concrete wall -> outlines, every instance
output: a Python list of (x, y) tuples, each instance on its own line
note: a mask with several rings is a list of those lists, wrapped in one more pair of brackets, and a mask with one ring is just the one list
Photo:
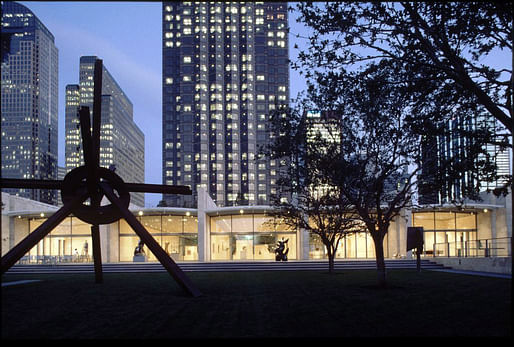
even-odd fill
[(473, 258), (449, 258), (438, 257), (434, 258), (429, 259), (437, 263), (442, 264), (456, 270), (464, 270), (486, 272), (498, 273), (505, 274), (512, 274), (512, 257), (493, 257), (485, 258), (481, 257)]

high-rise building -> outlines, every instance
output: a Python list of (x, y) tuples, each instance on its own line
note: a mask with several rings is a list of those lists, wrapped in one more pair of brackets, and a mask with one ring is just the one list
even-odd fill
[(436, 136), (428, 140), (424, 152), (424, 161), (421, 172), (420, 179), (425, 182), (430, 184), (434, 183), (438, 176), (440, 181), (445, 176), (444, 183), (437, 189), (429, 188), (420, 190), (419, 203), (424, 204), (442, 204), (461, 201), (466, 199), (467, 192), (478, 188), (479, 192), (491, 191), (502, 186), (507, 182), (506, 178), (510, 173), (510, 154), (508, 148), (502, 148), (497, 144), (489, 143), (482, 146), (487, 153), (488, 159), (481, 153), (475, 161), (477, 166), (482, 165), (479, 161), (488, 161), (496, 166), (496, 173), (500, 178), (493, 180), (487, 179), (476, 169), (462, 171), (460, 179), (448, 179), (451, 175), (448, 161), (458, 163), (469, 156), (469, 148), (473, 147), (475, 140), (471, 137), (462, 135), (461, 131), (472, 131), (478, 129), (487, 130), (492, 134), (495, 141), (500, 142), (505, 131), (498, 121), (491, 116), (477, 114), (471, 117), (455, 117), (445, 125), (448, 131), (446, 135)]
[[(114, 165), (116, 172), (125, 182), (138, 183), (144, 183), (144, 154), (145, 150), (144, 135), (133, 120), (133, 105), (129, 99), (107, 69), (103, 65), (102, 82), (100, 156), (100, 166), (108, 168)], [(93, 110), (94, 70), (95, 62), (98, 58), (94, 56), (84, 56), (80, 58), (79, 79), (79, 84), (66, 85), (65, 128), (65, 164), (66, 172), (84, 164), (82, 149), (82, 142), (80, 130), (80, 122), (78, 114), (79, 107), (84, 106), (89, 107), (92, 116)], [(144, 193), (131, 193), (131, 203), (144, 207)]]
[[(507, 176), (511, 175), (511, 155), (512, 151), (507, 148), (503, 148), (496, 143), (489, 143), (485, 145), (485, 149), (497, 168), (498, 179), (493, 181), (488, 181), (482, 180), (480, 186), (483, 191), (492, 190), (504, 186), (507, 182)], [(487, 128), (495, 135), (495, 139), (498, 143), (505, 139), (505, 136), (509, 137), (508, 132), (503, 125), (493, 117), (489, 116), (482, 119), (482, 121)]]
[[(58, 51), (54, 42), (54, 37), (41, 21), (26, 7), (15, 2), (3, 1), (1, 5), (2, 13), (1, 39), (2, 49), (1, 78), (1, 176), (7, 178), (57, 180), (58, 139)], [(57, 190), (17, 189), (3, 189), (9, 193), (51, 204), (57, 204)]]
[(163, 197), (167, 204), (173, 206), (196, 206), (198, 188), (203, 187), (219, 206), (269, 204), (271, 195), (275, 193), (278, 165), (276, 161), (258, 157), (259, 149), (270, 141), (268, 120), (270, 112), (289, 103), (288, 41), (287, 32), (288, 22), (287, 3), (257, 2), (164, 2), (162, 8), (163, 22), (163, 152), (162, 167), (164, 184), (191, 186), (193, 196), (179, 196), (167, 195)]

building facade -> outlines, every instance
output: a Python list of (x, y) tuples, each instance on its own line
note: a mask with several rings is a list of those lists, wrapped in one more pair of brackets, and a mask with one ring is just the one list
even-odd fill
[[(2, 44), (1, 89), (1, 174), (4, 178), (57, 180), (58, 140), (58, 52), (53, 35), (37, 17), (26, 7), (15, 2), (2, 1), (2, 19), (1, 40)], [(51, 204), (57, 204), (57, 192), (53, 190), (31, 189), (13, 189), (2, 189), (10, 193)]]
[[(145, 146), (143, 133), (133, 120), (133, 105), (129, 99), (104, 65), (102, 79), (101, 124), (100, 149), (100, 166), (108, 168), (114, 165), (116, 172), (125, 182), (142, 183), (145, 178), (144, 158)], [(88, 106), (92, 114), (93, 109), (94, 67), (97, 56), (84, 56), (80, 58), (79, 84), (66, 85), (65, 132), (65, 164), (66, 172), (84, 164), (81, 144), (80, 121), (78, 115), (79, 106)], [(139, 206), (144, 206), (144, 193), (131, 193), (131, 202)]]
[(193, 192), (193, 196), (162, 196), (168, 206), (193, 207), (197, 202), (199, 188), (204, 188), (219, 206), (268, 204), (270, 195), (274, 193), (277, 176), (277, 162), (258, 157), (259, 148), (269, 143), (268, 114), (281, 105), (289, 105), (288, 41), (287, 34), (287, 3), (253, 2), (164, 2), (162, 7), (163, 25), (163, 123), (163, 157), (162, 161), (163, 183), (169, 185), (189, 185)]
[[(167, 253), (177, 262), (254, 261), (275, 261), (274, 251), (278, 240), (288, 240), (288, 260), (319, 260), (328, 259), (326, 250), (320, 239), (304, 230), (292, 229), (269, 215), (271, 206), (238, 206), (218, 207), (204, 190), (199, 189), (198, 208), (161, 207), (149, 208), (131, 207), (132, 212)], [(408, 226), (423, 227), (424, 237), (424, 248), (421, 257), (458, 257), (463, 258), (492, 257), (511, 257), (512, 215), (511, 197), (501, 198), (490, 197), (479, 204), (471, 204), (458, 209), (454, 206), (422, 207), (411, 210), (402, 210), (391, 224), (384, 241), (385, 257), (389, 259), (410, 258), (412, 253), (406, 251)], [(92, 262), (91, 245), (91, 225), (70, 215), (21, 259), (27, 263)], [(5, 194), (1, 197), (5, 204), (2, 214), (2, 255), (12, 248), (56, 211), (56, 207)], [(134, 251), (140, 239), (124, 220), (120, 220), (111, 224), (100, 226), (102, 262), (133, 262)], [(368, 232), (364, 229), (346, 236), (341, 242), (335, 259), (375, 259), (374, 243)], [(146, 249), (149, 263), (158, 261), (150, 251)]]
[[(458, 164), (461, 160), (465, 160), (471, 147), (475, 146), (475, 141), (472, 137), (461, 134), (466, 131), (470, 132), (479, 129), (490, 132), (493, 141), (498, 143), (503, 142), (508, 131), (491, 115), (476, 114), (469, 117), (456, 117), (444, 124), (449, 134), (432, 137), (427, 143), (424, 152), (425, 157), (420, 179), (429, 182), (437, 175), (450, 176), (447, 171), (450, 166), (447, 162), (451, 159)], [(463, 172), (460, 179), (446, 180), (439, 190), (429, 188), (426, 192), (422, 189), (419, 200), (421, 204), (440, 204), (463, 201), (467, 191), (473, 190), (479, 187), (480, 192), (491, 191), (505, 185), (508, 177), (511, 173), (511, 150), (492, 143), (487, 143), (482, 146), (486, 154), (480, 154), (475, 163), (476, 168), (480, 166), (479, 162), (488, 161), (496, 167), (497, 179), (488, 179), (475, 170), (468, 170)]]

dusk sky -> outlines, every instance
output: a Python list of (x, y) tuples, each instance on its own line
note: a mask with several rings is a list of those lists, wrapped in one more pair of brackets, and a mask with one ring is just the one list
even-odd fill
[[(67, 84), (79, 84), (79, 58), (85, 55), (95, 55), (102, 59), (104, 64), (134, 105), (134, 121), (145, 134), (145, 183), (162, 184), (162, 35), (161, 2), (110, 2), (92, 1), (88, 2), (62, 1), (45, 2), (41, 1), (19, 1), (34, 13), (54, 35), (56, 45), (59, 51), (59, 153), (58, 162), (60, 166), (64, 166), (64, 136), (65, 88)], [(297, 14), (289, 11), (289, 58), (294, 61), (299, 51), (295, 46), (305, 47), (305, 39), (296, 38), (296, 34), (306, 36), (307, 29), (303, 25), (296, 22)], [(506, 67), (505, 62), (511, 62), (510, 52), (496, 52), (480, 61), (493, 67)], [(304, 79), (294, 70), (290, 69), (290, 97), (293, 98), (306, 87)], [(162, 194), (146, 194), (145, 203), (147, 207), (157, 206)]]
[[(79, 84), (79, 58), (85, 55), (95, 55), (99, 57), (132, 102), (134, 109), (134, 121), (145, 134), (145, 183), (162, 184), (162, 84), (161, 80), (162, 68), (162, 2), (63, 2), (19, 1), (37, 16), (55, 37), (55, 43), (59, 51), (59, 155), (58, 160), (59, 166), (64, 166), (64, 148), (65, 87), (69, 84)], [(291, 30), (289, 38), (290, 59), (294, 59), (298, 51), (293, 45), (303, 46), (293, 34), (304, 32), (301, 24), (296, 23), (295, 14), (288, 12)], [(305, 87), (305, 83), (296, 71), (290, 69), (290, 96), (294, 97)], [(162, 194), (146, 194), (145, 203), (147, 207), (157, 206)]]

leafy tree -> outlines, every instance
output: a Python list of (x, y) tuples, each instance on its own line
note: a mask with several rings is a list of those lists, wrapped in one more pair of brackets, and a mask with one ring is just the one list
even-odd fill
[[(513, 31), (512, 2), (329, 2), (325, 4), (307, 2), (296, 4), (300, 14), (299, 20), (312, 29), (308, 49), (300, 53), (295, 68), (300, 68), (313, 83), (328, 86), (342, 79), (344, 75), (351, 72), (365, 77), (379, 62), (388, 62), (396, 67), (392, 84), (401, 85), (406, 96), (411, 113), (411, 122), (417, 125), (417, 133), (426, 133), (434, 128), (451, 121), (457, 115), (463, 119), (462, 124), (471, 122), (470, 118), (477, 115), (494, 118), (503, 126), (494, 137), (489, 133), (473, 131), (466, 135), (473, 144), (493, 143), (499, 145), (499, 151), (512, 146), (507, 139), (512, 138), (513, 118), (513, 104), (512, 51)], [(488, 63), (496, 56), (505, 57), (496, 62), (496, 67)], [(512, 184), (512, 174), (507, 181), (506, 189)], [(443, 180), (446, 175), (439, 174)]]
[(266, 149), (268, 155), (282, 163), (277, 184), (278, 188), (278, 194), (272, 196), (272, 205), (277, 208), (269, 214), (279, 219), (281, 223), (296, 229), (302, 229), (318, 236), (326, 248), (329, 266), (329, 273), (333, 273), (335, 257), (342, 238), (347, 235), (356, 231), (361, 224), (357, 217), (351, 204), (339, 187), (332, 185), (330, 179), (322, 169), (329, 153), (335, 153), (339, 152), (341, 134), (337, 119), (331, 119), (324, 114), (298, 109), (281, 109), (277, 112), (271, 114), (270, 121), (272, 132), (277, 135), (274, 142)]
[(378, 278), (378, 284), (382, 287), (386, 285), (386, 277), (384, 239), (391, 223), (399, 214), (402, 209), (413, 205), (413, 198), (416, 194), (417, 175), (422, 166), (423, 147), (427, 145), (423, 137), (413, 135), (409, 118), (410, 114), (405, 96), (401, 88), (390, 83), (396, 76), (395, 67), (387, 62), (382, 62), (371, 68), (366, 76), (359, 75), (355, 76), (347, 75), (344, 81), (339, 81), (339, 88), (330, 89), (323, 85), (316, 88), (311, 85), (310, 95), (320, 105), (328, 105), (336, 110), (342, 125), (342, 136), (341, 149), (337, 156), (331, 156), (324, 168), (324, 174), (328, 176), (333, 184), (339, 187), (353, 207), (373, 239), (375, 247)]
[[(293, 110), (272, 116), (272, 131), (276, 136), (271, 151), (276, 158), (287, 157), (291, 162), (284, 166), (285, 179), (279, 182), (290, 193), (290, 202), (310, 187), (330, 187), (345, 204), (345, 211), (354, 210), (374, 241), (379, 285), (386, 286), (385, 254), (383, 244), (390, 225), (403, 208), (413, 206), (420, 187), (437, 189), (445, 180), (435, 180), (429, 183), (417, 181), (420, 170), (426, 166), (424, 153), (434, 150), (430, 137), (421, 135), (412, 116), (409, 97), (405, 92), (406, 83), (398, 83), (395, 79), (402, 67), (391, 61), (382, 61), (369, 65), (366, 73), (352, 73), (340, 74), (335, 78), (324, 80), (322, 84), (310, 84), (307, 100)], [(477, 157), (486, 154), (482, 145), (469, 145), (466, 157), (458, 161), (453, 157), (446, 158), (444, 164), (455, 168), (447, 171), (457, 178), (466, 170), (480, 170), (486, 172), (492, 169), (487, 161), (477, 167)], [(327, 119), (324, 123), (325, 135), (310, 136), (308, 129), (312, 129), (307, 110), (319, 110), (323, 114), (330, 114), (336, 126), (330, 126)], [(431, 126), (434, 133), (445, 134), (445, 127)], [(319, 200), (326, 207), (330, 206), (330, 201)], [(310, 205), (303, 200), (301, 205)]]
[[(301, 14), (300, 20), (315, 31), (310, 38), (310, 49), (299, 56), (303, 69), (307, 65), (316, 68), (323, 66), (338, 69), (366, 62), (381, 60), (392, 60), (403, 66), (404, 74), (400, 77), (418, 87), (412, 89), (418, 106), (429, 106), (427, 95), (452, 89), (457, 96), (451, 103), (456, 106), (471, 93), (476, 97), (476, 101), (505, 126), (512, 133), (513, 96), (512, 91), (512, 58), (513, 22), (511, 2), (414, 2), (378, 2), (368, 3), (330, 2), (322, 6), (309, 2), (296, 5)], [(511, 59), (503, 61), (501, 66), (497, 68), (483, 64), (483, 60), (503, 49)], [(423, 90), (427, 84), (432, 88)]]

